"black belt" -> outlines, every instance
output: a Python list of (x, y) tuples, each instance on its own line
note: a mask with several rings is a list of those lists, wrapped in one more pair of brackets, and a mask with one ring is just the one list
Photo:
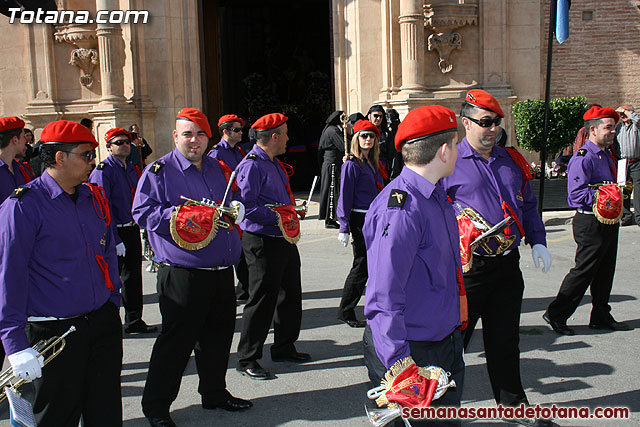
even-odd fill
[(230, 266), (226, 266), (206, 267), (188, 267), (172, 264), (171, 264), (164, 262), (159, 262), (161, 263), (157, 263), (161, 266), (168, 267), (172, 267), (188, 269), (192, 269), (208, 271), (218, 271), (230, 268)]

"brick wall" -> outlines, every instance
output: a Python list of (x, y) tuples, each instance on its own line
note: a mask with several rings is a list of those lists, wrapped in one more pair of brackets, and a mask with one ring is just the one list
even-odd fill
[[(570, 12), (569, 38), (561, 46), (554, 39), (552, 66), (551, 97), (586, 95), (588, 101), (615, 108), (623, 103), (630, 103), (640, 108), (640, 12), (638, 0), (573, 0)], [(543, 12), (545, 28), (542, 34), (542, 58), (541, 77), (544, 82), (546, 74), (547, 42), (550, 0), (545, 0)], [(592, 12), (593, 20), (583, 20), (584, 12)]]

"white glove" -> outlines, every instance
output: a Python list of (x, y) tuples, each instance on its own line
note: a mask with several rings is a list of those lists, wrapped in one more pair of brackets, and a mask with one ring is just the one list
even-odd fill
[(339, 233), (338, 235), (338, 239), (343, 246), (346, 247), (349, 241), (349, 233)]
[(243, 221), (245, 214), (245, 208), (243, 204), (239, 201), (233, 200), (230, 204), (232, 207), (239, 206), (237, 219), (236, 217), (235, 222), (235, 223), (239, 223)]
[(552, 257), (549, 251), (544, 245), (540, 244), (535, 244), (532, 248), (532, 255), (535, 267), (539, 269), (539, 261), (541, 258), (544, 265), (542, 270), (544, 273), (548, 272), (552, 264)]
[(44, 365), (44, 360), (42, 356), (38, 356), (37, 351), (30, 347), (18, 352), (7, 356), (13, 371), (14, 375), (19, 377), (24, 380), (29, 382), (42, 376), (41, 366), (42, 368)]
[(122, 257), (124, 257), (126, 253), (126, 249), (124, 243), (122, 242), (116, 245), (117, 256)]

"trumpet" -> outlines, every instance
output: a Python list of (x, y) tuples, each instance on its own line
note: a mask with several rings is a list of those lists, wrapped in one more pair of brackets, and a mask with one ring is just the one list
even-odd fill
[[(54, 336), (46, 340), (42, 340), (35, 344), (32, 348), (38, 353), (38, 357), (44, 357), (43, 365), (46, 365), (53, 359), (62, 352), (66, 345), (66, 341), (65, 339), (68, 335), (76, 330), (75, 326), (71, 326), (66, 332), (59, 337), (58, 336)], [(27, 381), (13, 374), (13, 368), (9, 367), (0, 374), (0, 388), (2, 391), (0, 394), (0, 402), (2, 402), (6, 397), (5, 387), (9, 387), (13, 390), (17, 390), (21, 386)]]
[[(186, 201), (187, 204), (195, 206), (204, 206), (214, 208), (222, 215), (224, 215), (230, 218), (235, 222), (239, 214), (239, 205), (228, 207), (222, 206), (209, 199), (203, 198), (199, 201), (185, 197), (186, 196), (180, 196), (181, 199)], [(229, 229), (231, 225), (223, 219), (220, 215), (216, 220), (217, 225), (222, 228)]]
[[(302, 205), (298, 205), (294, 206), (294, 208), (295, 212), (299, 214), (303, 213), (306, 214), (307, 210), (307, 202), (303, 200)], [(274, 204), (265, 204), (265, 206), (270, 208), (272, 207), (276, 207), (285, 206), (285, 204), (280, 203), (276, 203)]]
[[(475, 226), (479, 231), (486, 231), (492, 228), (492, 226), (480, 213), (469, 207), (460, 210), (460, 214), (465, 215)], [(496, 252), (499, 255), (508, 249), (516, 239), (516, 236), (507, 236), (502, 233), (500, 233), (491, 237), (495, 240), (498, 245)], [(480, 245), (489, 255), (493, 254), (493, 252), (486, 241), (482, 241)]]

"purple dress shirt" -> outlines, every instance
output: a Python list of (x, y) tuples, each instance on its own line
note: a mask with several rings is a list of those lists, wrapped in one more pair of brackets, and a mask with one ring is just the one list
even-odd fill
[(103, 187), (110, 206), (111, 211), (112, 225), (117, 243), (122, 242), (115, 229), (117, 225), (131, 223), (133, 219), (131, 212), (133, 197), (138, 181), (138, 173), (135, 166), (131, 161), (127, 161), (127, 169), (125, 170), (123, 163), (111, 154), (92, 171), (89, 181)]
[[(365, 299), (365, 315), (370, 326), (377, 355), (387, 369), (397, 361), (410, 355), (409, 341), (440, 341), (453, 332), (460, 324), (460, 306), (457, 279), (457, 270), (460, 266), (459, 239), (457, 224), (453, 209), (440, 185), (435, 185), (405, 166), (399, 176), (383, 189), (371, 204), (365, 219), (363, 231), (367, 249), (368, 271), (369, 276)], [(389, 207), (390, 202), (397, 199), (392, 195), (398, 190), (406, 192), (404, 207)]]
[(587, 211), (592, 211), (596, 189), (589, 188), (589, 184), (595, 184), (607, 181), (612, 182), (616, 182), (616, 177), (614, 172), (616, 165), (607, 151), (604, 151), (593, 142), (588, 139), (584, 146), (572, 156), (569, 162), (567, 170), (568, 182), (568, 202), (569, 206), (579, 209), (583, 209)]
[(239, 198), (245, 206), (245, 218), (241, 225), (243, 230), (260, 234), (272, 236), (283, 236), (277, 224), (277, 215), (265, 204), (280, 204), (291, 205), (291, 200), (285, 185), (289, 182), (288, 177), (282, 169), (277, 158), (271, 159), (257, 143), (237, 167), (237, 180), (239, 188)]
[(369, 206), (378, 193), (377, 181), (384, 186), (384, 181), (379, 172), (374, 170), (368, 162), (363, 162), (362, 167), (354, 157), (343, 163), (341, 170), (340, 194), (337, 207), (337, 216), (340, 223), (339, 233), (347, 233), (350, 231), (349, 226), (349, 220), (352, 209), (368, 210)]
[[(532, 246), (536, 244), (542, 244), (546, 246), (546, 234), (544, 225), (537, 211), (537, 201), (528, 182), (523, 179), (522, 172), (504, 148), (494, 145), (488, 161), (478, 154), (465, 137), (458, 146), (458, 156), (453, 174), (441, 180), (444, 189), (454, 203), (454, 207), (459, 209), (467, 207), (471, 207), (481, 214), (492, 226), (503, 220), (505, 214), (502, 208), (502, 200), (506, 201), (515, 212), (523, 227), (525, 234), (526, 242)], [(509, 249), (517, 248), (520, 244), (522, 237), (516, 224), (512, 222), (510, 228), (510, 235), (515, 235), (516, 239)], [(494, 238), (488, 242), (491, 249), (495, 252), (497, 245)], [(475, 251), (481, 255), (486, 254), (482, 247), (478, 247)]]
[(219, 143), (213, 146), (211, 150), (207, 155), (211, 157), (223, 161), (226, 165), (230, 167), (232, 171), (236, 169), (237, 166), (243, 158), (243, 156), (237, 143), (235, 147), (231, 147), (227, 141), (222, 138)]
[[(233, 265), (239, 260), (241, 248), (239, 236), (236, 228), (230, 229), (218, 228), (215, 238), (204, 248), (197, 250), (187, 250), (177, 246), (170, 233), (170, 220), (174, 207), (186, 203), (179, 196), (184, 196), (199, 201), (204, 198), (220, 203), (225, 191), (227, 183), (221, 168), (216, 160), (206, 156), (202, 159), (202, 172), (178, 151), (176, 148), (145, 169), (138, 183), (132, 209), (133, 218), (140, 227), (147, 230), (157, 261), (188, 268), (207, 268)], [(155, 167), (157, 163), (163, 167)], [(228, 206), (229, 200), (224, 204)]]
[(20, 167), (19, 163), (15, 160), (12, 161), (13, 173), (10, 172), (7, 164), (0, 158), (0, 203), (2, 203), (5, 199), (11, 195), (14, 189), (25, 184), (26, 182), (19, 168)]
[[(96, 212), (92, 192), (84, 185), (76, 186), (78, 197), (75, 202), (45, 170), (42, 176), (24, 186), (29, 189), (19, 198), (10, 197), (0, 208), (0, 334), (7, 355), (26, 349), (29, 345), (25, 332), (25, 325), (29, 316), (66, 318), (83, 315), (99, 308), (109, 300), (119, 307), (121, 282), (112, 230)], [(114, 287), (114, 292), (108, 289), (95, 255), (103, 256), (108, 265), (109, 275)]]

